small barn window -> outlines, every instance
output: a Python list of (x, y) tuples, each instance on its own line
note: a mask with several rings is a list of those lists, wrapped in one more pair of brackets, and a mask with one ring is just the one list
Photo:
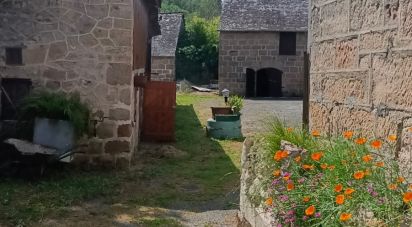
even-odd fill
[(279, 44), (279, 55), (296, 55), (296, 33), (292, 32), (282, 32), (280, 33)]
[(6, 64), (9, 65), (21, 65), (23, 64), (22, 55), (22, 48), (16, 47), (12, 47), (14, 48), (6, 48)]

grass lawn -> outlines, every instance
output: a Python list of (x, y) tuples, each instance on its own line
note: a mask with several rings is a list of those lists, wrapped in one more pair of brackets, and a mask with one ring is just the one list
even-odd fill
[[(224, 141), (210, 139), (205, 136), (204, 124), (211, 115), (210, 106), (223, 105), (223, 98), (213, 95), (177, 94), (176, 123), (176, 143), (169, 145), (180, 151), (183, 155), (176, 157), (159, 157), (150, 152), (138, 153), (132, 170), (127, 172), (117, 171), (96, 171), (88, 172), (73, 170), (66, 168), (60, 169), (40, 180), (32, 182), (15, 179), (0, 179), (0, 226), (21, 224), (26, 225), (50, 218), (59, 219), (70, 218), (72, 207), (84, 207), (91, 202), (99, 204), (100, 209), (106, 209), (91, 217), (84, 215), (84, 219), (97, 224), (100, 218), (103, 223), (113, 219), (120, 213), (113, 206), (121, 207), (121, 212), (133, 214), (131, 218), (137, 223), (142, 223), (146, 226), (171, 225), (177, 225), (174, 221), (159, 216), (154, 219), (144, 219), (144, 215), (135, 210), (140, 207), (151, 207), (180, 209), (192, 211), (200, 211), (212, 209), (221, 209), (237, 207), (240, 172), (241, 141)], [(75, 220), (79, 222), (82, 216), (77, 216)], [(151, 148), (150, 144), (145, 146)]]

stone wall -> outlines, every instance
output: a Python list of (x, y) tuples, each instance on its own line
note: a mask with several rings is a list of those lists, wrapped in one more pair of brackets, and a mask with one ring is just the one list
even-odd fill
[[(133, 0), (118, 0), (114, 1), (100, 0), (55, 0), (51, 1), (41, 0), (2, 0), (0, 6), (0, 78), (24, 78), (31, 79), (35, 88), (45, 88), (56, 91), (61, 91), (69, 93), (76, 92), (80, 93), (83, 100), (90, 105), (93, 113), (102, 112), (105, 118), (103, 122), (97, 124), (96, 128), (97, 136), (89, 140), (89, 148), (86, 155), (78, 156), (78, 160), (88, 163), (106, 163), (110, 165), (124, 166), (129, 164), (131, 153), (137, 142), (137, 136), (132, 133), (138, 130), (132, 130), (139, 125), (134, 116), (134, 89), (132, 85), (132, 50)], [(23, 47), (23, 65), (17, 66), (10, 66), (5, 64), (5, 47)]]
[(311, 0), (311, 8), (310, 32), (311, 76), (310, 107), (310, 127), (330, 134), (337, 134), (345, 130), (359, 130), (364, 134), (369, 136), (384, 137), (390, 134), (397, 134), (399, 139), (398, 145), (403, 162), (407, 163), (412, 161), (411, 155), (412, 151), (409, 128), (412, 124), (412, 1), (408, 0)]
[(246, 91), (246, 69), (249, 68), (256, 71), (263, 68), (275, 68), (283, 71), (282, 80), (283, 92), (284, 96), (301, 96), (303, 92), (304, 53), (307, 47), (307, 34), (302, 32), (297, 33), (296, 42), (296, 56), (291, 56), (279, 55), (279, 33), (273, 32), (230, 32), (220, 31), (220, 38), (219, 61), (219, 87), (221, 90), (226, 88), (233, 92), (244, 96)]
[(152, 56), (152, 72), (151, 79), (154, 81), (167, 81), (171, 82), (176, 80), (175, 73), (175, 57)]

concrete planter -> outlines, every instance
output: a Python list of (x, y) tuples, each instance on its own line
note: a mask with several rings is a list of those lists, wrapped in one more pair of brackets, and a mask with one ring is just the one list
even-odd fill
[(58, 120), (45, 118), (36, 118), (35, 121), (34, 128), (33, 143), (48, 147), (58, 150), (61, 154), (70, 150), (74, 147), (75, 139), (75, 135), (74, 128), (71, 122), (62, 120)]

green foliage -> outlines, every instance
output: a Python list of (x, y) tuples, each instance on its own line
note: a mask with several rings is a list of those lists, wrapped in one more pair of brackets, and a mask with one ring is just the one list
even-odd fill
[(221, 11), (221, 1), (217, 0), (164, 0), (162, 3), (162, 12), (184, 12), (188, 16), (193, 15), (197, 15), (203, 18), (210, 19), (214, 17), (219, 16)]
[(243, 98), (239, 96), (235, 95), (234, 96), (230, 96), (228, 101), (228, 105), (232, 108), (232, 111), (236, 114), (238, 114), (241, 110), (243, 107)]
[[(267, 176), (269, 184), (262, 187), (268, 190), (269, 196), (265, 206), (277, 217), (278, 224), (298, 226), (375, 226), (398, 225), (405, 220), (404, 218), (411, 214), (411, 206), (403, 202), (403, 195), (409, 190), (407, 182), (402, 181), (398, 169), (398, 165), (393, 159), (395, 145), (392, 141), (383, 142), (382, 148), (370, 146), (369, 143), (360, 144), (350, 136), (329, 138), (320, 136), (313, 137), (307, 132), (295, 129), (287, 128), (277, 120), (273, 125), (273, 130), (266, 138), (270, 145), (267, 151), (268, 157), (266, 161), (273, 171), (273, 175)], [(281, 158), (280, 143), (283, 139), (307, 150), (305, 153), (289, 153)], [(339, 219), (344, 212), (351, 215), (351, 219), (344, 221)], [(316, 209), (312, 215), (305, 212), (312, 204)], [(345, 199), (342, 204), (336, 203), (338, 194)], [(353, 189), (354, 193), (348, 194), (346, 189)], [(338, 185), (342, 185), (342, 190), (334, 189)], [(355, 173), (359, 173), (362, 177), (355, 178)], [(384, 166), (377, 164), (384, 162)], [(303, 201), (306, 196), (308, 201)]]
[(78, 94), (67, 95), (63, 93), (54, 93), (44, 90), (36, 91), (31, 94), (23, 100), (22, 104), (19, 108), (19, 114), (21, 119), (33, 121), (35, 117), (70, 121), (73, 125), (77, 136), (81, 136), (87, 132), (89, 127), (89, 118), (90, 112), (88, 106), (81, 102), (80, 97)]
[(208, 83), (211, 77), (216, 78), (217, 77), (218, 61), (218, 47), (219, 39), (218, 28), (220, 19), (219, 17), (215, 17), (209, 20), (198, 16), (194, 16), (187, 20), (184, 34), (179, 45), (177, 57), (177, 75), (178, 79), (187, 79), (194, 83)]

